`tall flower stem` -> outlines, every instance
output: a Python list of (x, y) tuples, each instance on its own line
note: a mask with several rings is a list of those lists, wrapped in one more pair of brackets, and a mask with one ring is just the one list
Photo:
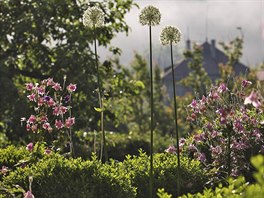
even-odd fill
[(154, 197), (153, 196), (153, 136), (154, 122), (153, 117), (154, 119), (154, 113), (153, 96), (153, 77), (152, 54), (152, 38), (151, 25), (149, 26), (149, 30), (150, 48), (150, 67), (151, 89), (151, 122), (150, 127), (151, 131), (150, 148), (150, 198)]
[(177, 160), (178, 164), (177, 169), (177, 191), (178, 197), (180, 194), (180, 158), (179, 141), (178, 125), (177, 116), (177, 103), (176, 94), (175, 77), (174, 71), (173, 54), (173, 50), (172, 43), (170, 43), (171, 59), (172, 78), (173, 82), (173, 90), (174, 106), (174, 110), (175, 124), (176, 132), (177, 150)]
[(96, 37), (95, 26), (93, 27), (94, 35), (94, 43), (95, 57), (95, 61), (97, 73), (97, 81), (98, 91), (98, 95), (100, 110), (100, 115), (101, 113), (100, 120), (100, 125), (102, 133), (101, 147), (100, 156), (100, 161), (104, 160), (103, 159), (103, 154), (104, 152), (105, 161), (109, 160), (108, 159), (106, 147), (105, 135), (104, 124), (104, 114), (103, 112), (104, 110), (102, 94), (101, 83), (99, 71), (98, 57), (97, 54), (97, 46)]

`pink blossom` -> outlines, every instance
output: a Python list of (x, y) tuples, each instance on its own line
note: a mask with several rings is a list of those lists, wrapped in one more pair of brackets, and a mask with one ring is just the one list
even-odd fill
[(250, 95), (249, 96), (245, 98), (244, 104), (246, 105), (247, 104), (252, 104), (255, 108), (259, 108), (261, 105), (260, 101), (258, 99), (257, 93), (253, 91), (252, 91)]
[(45, 88), (41, 87), (38, 87), (36, 88), (39, 95), (44, 95), (45, 93)]
[(55, 105), (55, 103), (53, 99), (51, 97), (47, 102), (48, 106), (51, 107)]
[(24, 198), (35, 198), (31, 191), (27, 191), (24, 195)]
[(172, 145), (171, 145), (164, 151), (171, 154), (176, 154), (176, 150), (177, 151), (175, 147)]
[(214, 130), (211, 135), (212, 138), (214, 138), (218, 136), (220, 134), (218, 132)]
[(193, 107), (191, 108), (196, 108), (197, 106), (197, 101), (193, 99), (191, 104), (189, 106)]
[(44, 123), (48, 121), (48, 119), (47, 115), (45, 115), (41, 117), (41, 122), (43, 122)]
[(217, 147), (211, 147), (212, 155), (212, 156), (216, 156), (215, 157), (219, 155), (221, 152), (222, 154), (222, 148), (219, 146), (215, 146)]
[(203, 95), (203, 96), (201, 100), (201, 104), (204, 104), (202, 105), (206, 104), (207, 100), (207, 98)]
[(191, 152), (196, 152), (197, 150), (197, 148), (192, 144), (191, 143), (188, 147), (188, 150)]
[(200, 153), (200, 151), (197, 155), (199, 156), (197, 157), (199, 161), (204, 162), (206, 159), (206, 157), (204, 153)]
[(74, 118), (68, 117), (65, 122), (65, 126), (66, 128), (70, 128), (74, 123), (75, 125), (75, 118), (73, 117)]
[(54, 109), (53, 114), (56, 115), (56, 116), (65, 114), (67, 112), (68, 108), (63, 106), (58, 106), (54, 107)]
[(57, 120), (56, 118), (55, 123), (55, 125), (57, 129), (60, 129), (64, 127), (64, 125), (62, 121), (61, 120)]
[(59, 83), (54, 83), (52, 87), (54, 89), (57, 91), (62, 90), (62, 89)]
[(50, 149), (45, 149), (44, 154), (48, 155), (52, 152), (51, 151)]
[(32, 101), (36, 102), (36, 94), (32, 93), (32, 94), (27, 96), (27, 98), (30, 100), (28, 101)]
[(53, 86), (55, 84), (52, 78), (48, 78), (47, 81), (47, 86)]
[(209, 95), (209, 97), (213, 100), (215, 100), (219, 99), (219, 96), (217, 92), (211, 92)]
[(44, 103), (45, 105), (45, 103), (44, 99), (40, 97), (38, 100), (38, 106), (42, 106)]
[(28, 120), (27, 122), (31, 124), (35, 123), (36, 121), (36, 117), (33, 115), (31, 115)]
[(253, 84), (252, 83), (251, 81), (243, 80), (242, 82), (242, 86), (243, 88), (248, 86), (249, 85)]
[(31, 141), (26, 147), (27, 150), (31, 152), (33, 151), (34, 147), (33, 143)]
[(33, 83), (26, 83), (26, 88), (28, 91), (32, 91), (34, 87)]
[(8, 171), (8, 167), (4, 166), (2, 166), (1, 171), (2, 174), (5, 175), (6, 175), (6, 174)]
[(221, 83), (217, 90), (219, 93), (223, 93), (227, 91), (228, 91), (228, 89), (225, 83)]
[(43, 129), (47, 130), (51, 127), (49, 123), (47, 122), (46, 122), (42, 125)]
[(26, 130), (29, 131), (31, 128), (30, 124), (27, 124), (26, 126)]
[(77, 87), (76, 84), (69, 83), (71, 84), (67, 86), (67, 89), (70, 93), (75, 91)]

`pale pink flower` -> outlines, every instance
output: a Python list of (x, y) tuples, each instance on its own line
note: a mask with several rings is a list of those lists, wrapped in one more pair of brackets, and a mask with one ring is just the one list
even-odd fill
[(251, 81), (243, 80), (242, 82), (242, 86), (243, 88), (248, 86), (249, 85), (253, 84), (252, 83)]
[(45, 149), (44, 154), (48, 155), (52, 152), (51, 151), (50, 149)]
[(253, 91), (252, 91), (250, 95), (249, 96), (245, 98), (244, 104), (246, 105), (247, 104), (252, 104), (255, 108), (259, 108), (261, 105), (260, 101), (258, 99), (257, 93)]
[(47, 101), (48, 106), (51, 107), (55, 105), (56, 104), (54, 100), (51, 98)]
[(4, 166), (2, 166), (1, 171), (2, 174), (5, 175), (6, 175), (6, 174), (8, 171), (8, 167)]
[(177, 151), (175, 147), (172, 145), (171, 145), (164, 151), (171, 154), (176, 154), (176, 150)]
[(41, 122), (43, 122), (44, 123), (48, 121), (48, 119), (47, 115), (45, 115), (41, 117)]
[(74, 123), (75, 125), (75, 118), (73, 117), (74, 118), (68, 117), (65, 122), (65, 126), (66, 128), (70, 128)]
[(62, 89), (59, 83), (54, 83), (52, 87), (54, 89), (57, 91), (62, 90)]
[(38, 100), (38, 106), (43, 106), (41, 105), (45, 104), (45, 102), (43, 98), (41, 96)]
[(209, 96), (212, 100), (216, 100), (220, 97), (219, 96), (217, 92), (211, 92), (209, 95)]
[(55, 123), (55, 127), (58, 129), (60, 129), (64, 127), (64, 125), (62, 121), (61, 120), (57, 120), (56, 118)]
[(33, 115), (31, 115), (28, 120), (27, 122), (31, 124), (35, 123), (36, 121), (36, 117)]
[(47, 86), (53, 86), (55, 84), (52, 78), (48, 78), (47, 81)]
[(26, 88), (28, 91), (32, 91), (34, 87), (33, 83), (26, 83)]
[(36, 94), (33, 93), (29, 95), (26, 97), (30, 100), (28, 101), (34, 101), (35, 103), (36, 99)]
[(200, 153), (200, 151), (197, 155), (199, 156), (197, 157), (199, 161), (204, 162), (206, 159), (206, 157), (204, 153)]
[(30, 131), (31, 127), (30, 124), (27, 124), (26, 126), (26, 130), (29, 131)]
[(63, 115), (67, 112), (68, 108), (64, 106), (58, 106), (54, 107), (54, 109), (53, 114), (57, 116), (59, 115)]
[(225, 83), (221, 83), (217, 90), (219, 93), (223, 93), (227, 91), (228, 91), (228, 89)]
[(32, 152), (34, 148), (34, 145), (31, 141), (26, 147), (27, 150), (31, 152)]
[(39, 95), (44, 95), (45, 93), (45, 88), (41, 87), (38, 87), (36, 88)]
[(27, 191), (24, 195), (24, 198), (35, 198), (31, 191)]
[(75, 91), (77, 87), (76, 88), (76, 84), (69, 83), (71, 84), (67, 86), (67, 89), (70, 93)]
[(49, 123), (47, 122), (46, 122), (42, 125), (43, 129), (47, 130), (51, 127)]

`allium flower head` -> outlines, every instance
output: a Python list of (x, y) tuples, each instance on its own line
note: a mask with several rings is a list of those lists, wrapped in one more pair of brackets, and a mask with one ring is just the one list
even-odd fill
[(165, 27), (164, 27), (160, 35), (160, 40), (162, 45), (163, 45), (174, 44), (172, 43), (177, 44), (179, 42), (181, 38), (181, 34), (180, 30), (176, 27), (171, 26), (167, 26)]
[(146, 25), (151, 26), (159, 25), (161, 17), (161, 15), (159, 9), (153, 6), (148, 6), (144, 8), (141, 12), (139, 16), (139, 20), (142, 25)]
[(102, 10), (99, 7), (95, 6), (93, 7), (91, 7), (86, 10), (83, 15), (83, 22), (84, 26), (86, 26), (90, 28), (99, 27), (103, 26), (104, 22), (104, 14)]

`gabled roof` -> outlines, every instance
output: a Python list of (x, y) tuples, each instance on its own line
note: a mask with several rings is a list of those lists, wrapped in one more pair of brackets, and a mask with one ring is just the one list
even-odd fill
[[(219, 64), (221, 63), (225, 64), (228, 60), (228, 57), (220, 50), (215, 46), (215, 40), (211, 40), (213, 41), (211, 43), (205, 42), (201, 45), (202, 49), (203, 61), (203, 65), (205, 69), (209, 76), (213, 80), (220, 77), (219, 68)], [(190, 71), (188, 64), (190, 60), (188, 59), (183, 59), (183, 60), (179, 62), (180, 63), (174, 65), (175, 75), (176, 73), (176, 80), (179, 80), (187, 76)], [(238, 62), (234, 66), (234, 70), (236, 75), (240, 74), (240, 73), (244, 74), (248, 71), (248, 67), (243, 64)], [(170, 66), (166, 68), (165, 67), (165, 72), (163, 78), (170, 78), (171, 74), (171, 66)]]

